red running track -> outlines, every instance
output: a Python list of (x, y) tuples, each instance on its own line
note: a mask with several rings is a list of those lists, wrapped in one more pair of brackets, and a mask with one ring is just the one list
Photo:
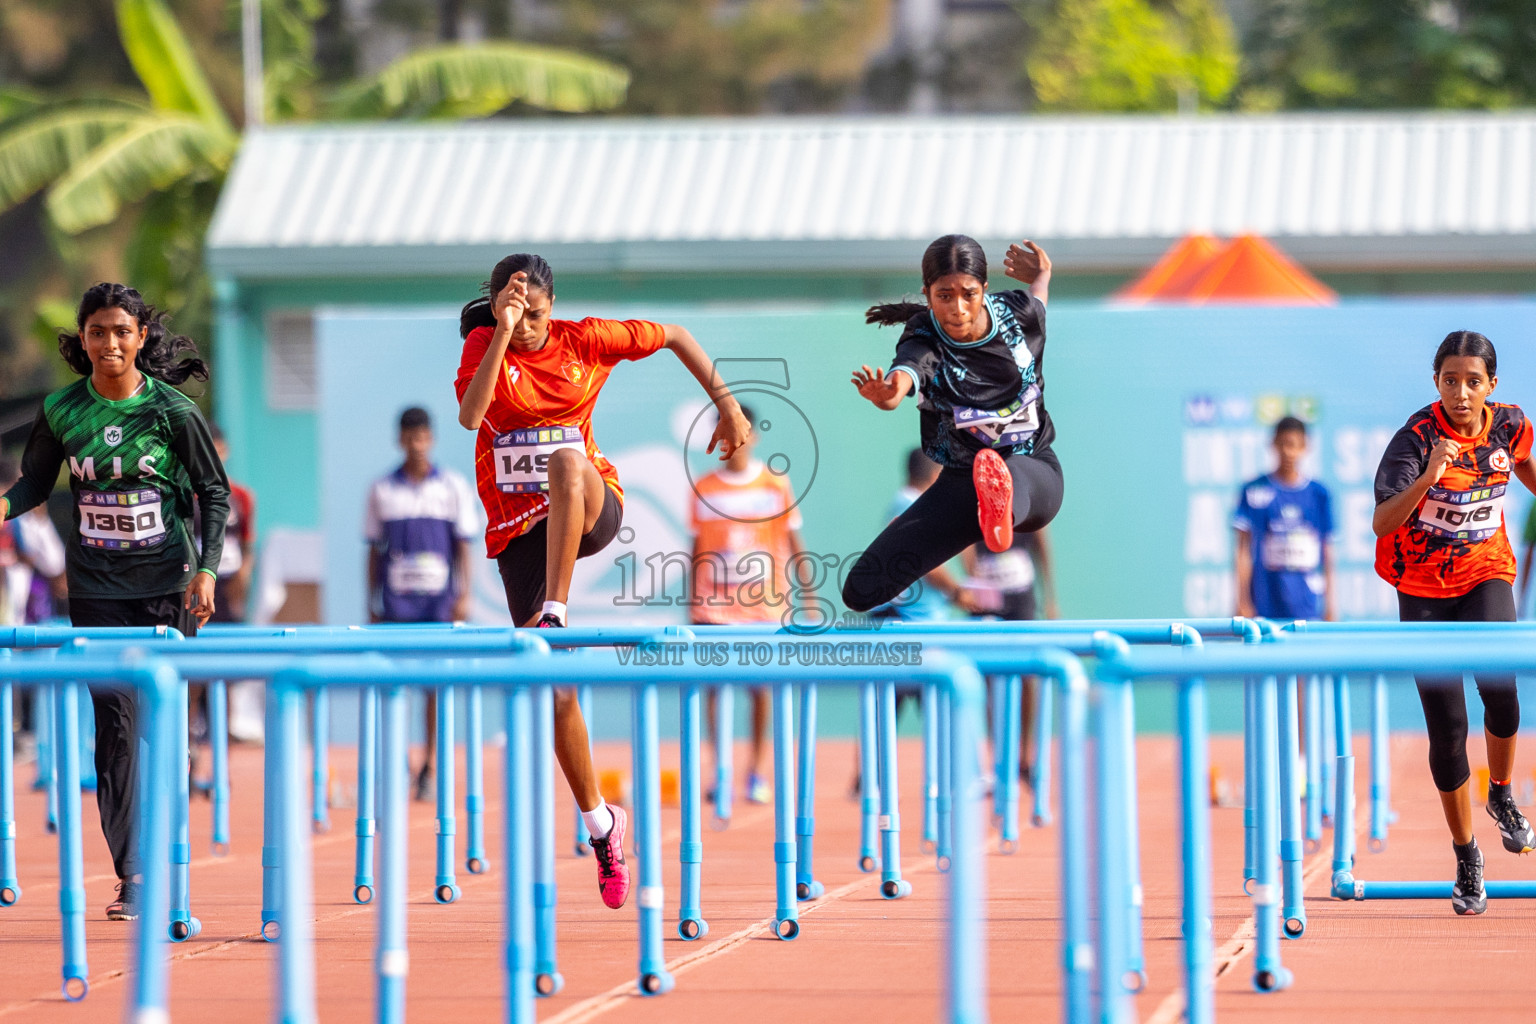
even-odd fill
[[(939, 1017), (943, 878), (919, 852), (918, 745), (902, 742), (904, 863), (915, 892), (900, 902), (880, 899), (875, 876), (857, 872), (857, 805), (848, 798), (853, 755), (848, 741), (826, 741), (819, 757), (818, 873), (829, 894), (801, 908), (803, 931), (795, 942), (779, 942), (769, 931), (773, 907), (771, 807), (741, 806), (729, 831), (705, 833), (703, 907), (711, 932), (701, 942), (682, 942), (669, 927), (666, 949), (678, 990), (657, 999), (634, 994), (637, 955), (633, 905), (614, 913), (599, 904), (593, 864), (570, 856), (569, 795), (559, 799), (559, 955), (566, 991), (539, 1004), (540, 1020), (565, 1024), (781, 1019), (842, 1024), (849, 1020), (932, 1021)], [(1284, 994), (1252, 993), (1252, 926), (1248, 901), (1240, 895), (1241, 809), (1214, 810), (1218, 1017), (1227, 1020), (1435, 1021), (1471, 1011), (1491, 1020), (1512, 1019), (1536, 998), (1536, 904), (1494, 901), (1482, 919), (1457, 919), (1445, 902), (1339, 903), (1326, 898), (1328, 852), (1308, 859), (1308, 935), (1281, 950), (1297, 982)], [(269, 1020), (275, 949), (259, 939), (260, 753), (237, 747), (233, 757), (233, 851), (221, 860), (208, 856), (208, 805), (193, 808), (193, 900), (204, 929), (198, 939), (173, 948), (172, 1019), (236, 1024)], [(56, 845), (44, 832), (41, 795), (18, 793), (22, 903), (0, 911), (0, 955), (5, 965), (0, 1020), (44, 1024), (118, 1019), (125, 999), (128, 926), (103, 920), (113, 881), (89, 795), (84, 802), (91, 994), (83, 1004), (67, 1005), (58, 994)], [(464, 896), (451, 907), (432, 902), (432, 806), (412, 807), (409, 1019), (495, 1022), (502, 1019), (500, 825), (496, 815), (501, 759), (488, 749), (490, 874), (459, 877)], [(996, 1022), (1060, 1019), (1056, 830), (1026, 828), (1018, 853), (987, 857), (991, 1015)], [(1180, 1012), (1174, 747), (1166, 737), (1139, 742), (1149, 988), (1137, 1001), (1142, 1020), (1176, 1021)], [(374, 910), (350, 901), (353, 837), (347, 810), (336, 810), (331, 833), (315, 838), (320, 1017), (329, 1023), (371, 1020)], [(1394, 794), (1401, 819), (1384, 854), (1366, 853), (1361, 829), (1358, 875), (1370, 878), (1449, 878), (1453, 862), (1425, 764), (1422, 738), (1394, 738)], [(1490, 823), (1478, 822), (1491, 878), (1536, 878), (1536, 863), (1503, 853)], [(677, 811), (665, 812), (669, 922), (675, 920)], [(1236, 741), (1220, 739), (1213, 754), (1231, 779), (1241, 775)], [(337, 779), (351, 781), (351, 750), (333, 751)], [(628, 766), (627, 749), (604, 747), (598, 765)], [(664, 763), (675, 764), (676, 749), (663, 749)]]

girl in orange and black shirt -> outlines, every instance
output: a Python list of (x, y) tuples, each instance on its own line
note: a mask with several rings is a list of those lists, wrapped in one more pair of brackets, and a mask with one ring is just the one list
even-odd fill
[[(1389, 443), (1375, 476), (1376, 571), (1398, 590), (1401, 621), (1515, 621), (1513, 588), (1516, 564), (1504, 527), (1503, 504), (1511, 473), (1536, 492), (1536, 462), (1532, 458), (1533, 426), (1519, 407), (1487, 401), (1497, 383), (1495, 349), (1483, 335), (1460, 330), (1445, 337), (1434, 358), (1434, 377), (1440, 400), (1414, 414)], [(1453, 839), (1459, 867), (1451, 901), (1457, 914), (1480, 914), (1486, 909), (1482, 856), (1473, 834), (1466, 747), (1468, 720), (1461, 677), (1420, 677), (1416, 679), (1430, 738), (1430, 768)], [(1486, 810), (1497, 823), (1506, 849), (1517, 854), (1536, 848), (1536, 835), (1510, 795), (1519, 707), (1514, 676), (1477, 677), (1482, 704), (1491, 783)]]

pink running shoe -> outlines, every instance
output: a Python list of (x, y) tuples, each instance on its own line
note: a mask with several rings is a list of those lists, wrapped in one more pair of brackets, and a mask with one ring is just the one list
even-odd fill
[(623, 847), (627, 829), (627, 817), (623, 808), (610, 803), (609, 807), (615, 823), (606, 837), (591, 839), (590, 845), (597, 863), (600, 891), (604, 904), (611, 909), (617, 910), (624, 906), (630, 890), (630, 873), (624, 858)]
[(989, 448), (977, 453), (973, 465), (973, 480), (978, 500), (978, 516), (985, 547), (994, 552), (1002, 552), (1011, 547), (1013, 536), (1012, 480), (1004, 461), (995, 450)]

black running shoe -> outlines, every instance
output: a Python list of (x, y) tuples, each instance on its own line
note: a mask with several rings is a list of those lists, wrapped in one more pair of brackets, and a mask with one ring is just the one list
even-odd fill
[(1511, 853), (1524, 854), (1536, 849), (1536, 834), (1527, 818), (1521, 813), (1507, 791), (1501, 796), (1491, 792), (1486, 808), (1488, 814), (1497, 823), (1504, 848)]
[(1457, 856), (1457, 879), (1452, 892), (1452, 904), (1456, 914), (1466, 916), (1483, 914), (1486, 909), (1486, 894), (1483, 877), (1484, 858), (1474, 839), (1469, 857)]
[(552, 613), (545, 612), (535, 625), (535, 628), (563, 628), (567, 625)]
[(127, 880), (120, 880), (117, 887), (117, 898), (106, 907), (106, 919), (113, 921), (133, 921), (139, 916), (139, 911), (141, 884)]

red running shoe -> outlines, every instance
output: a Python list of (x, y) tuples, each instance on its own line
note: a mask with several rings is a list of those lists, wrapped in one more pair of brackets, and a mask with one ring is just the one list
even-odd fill
[(973, 463), (973, 480), (978, 500), (978, 516), (984, 543), (992, 552), (1002, 552), (1011, 547), (1013, 536), (1012, 480), (1005, 463), (996, 451), (989, 448), (977, 453)]
[(609, 804), (614, 821), (613, 825), (607, 836), (602, 838), (593, 837), (590, 843), (597, 865), (599, 877), (599, 888), (604, 904), (611, 909), (617, 910), (624, 906), (630, 890), (630, 873), (624, 858), (623, 849), (627, 828), (627, 815), (620, 806)]

